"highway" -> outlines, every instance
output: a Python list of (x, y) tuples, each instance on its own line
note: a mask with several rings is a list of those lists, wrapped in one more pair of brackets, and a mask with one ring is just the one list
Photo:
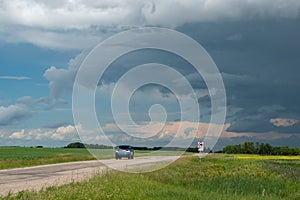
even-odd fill
[(37, 191), (44, 188), (61, 185), (73, 182), (78, 182), (104, 172), (107, 172), (111, 169), (122, 170), (120, 171), (142, 172), (145, 168), (148, 171), (161, 167), (178, 158), (177, 156), (147, 156), (143, 157), (137, 157), (132, 160), (123, 159), (121, 160), (115, 160), (111, 159), (107, 160), (99, 160), (77, 162), (73, 162), (38, 166), (3, 170), (0, 170), (0, 195), (4, 196), (10, 193), (16, 193), (23, 190), (33, 190)]

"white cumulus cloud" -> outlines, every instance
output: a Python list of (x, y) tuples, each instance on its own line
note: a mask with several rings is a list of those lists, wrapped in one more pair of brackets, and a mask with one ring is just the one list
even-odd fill
[[(78, 140), (78, 137), (76, 128), (81, 129), (80, 125), (75, 126), (69, 125), (65, 126), (62, 126), (55, 129), (47, 128), (43, 128), (29, 129), (27, 130), (23, 129), (19, 131), (14, 132), (7, 137), (10, 139), (22, 139), (36, 141), (49, 141), (53, 140), (58, 141), (62, 141), (71, 142), (75, 140)], [(0, 138), (2, 138), (6, 139), (4, 131), (0, 132)]]
[(11, 139), (23, 139), (25, 136), (25, 130), (23, 129), (20, 131), (14, 132), (8, 137)]
[(50, 136), (52, 139), (57, 140), (71, 140), (73, 138), (77, 138), (77, 129), (81, 129), (81, 125), (74, 126), (70, 125), (66, 126), (62, 126), (57, 128)]
[(25, 119), (26, 119), (31, 116), (31, 112), (29, 108), (26, 106), (22, 104), (15, 104), (7, 107), (1, 106), (0, 107), (0, 126), (3, 125), (9, 125)]
[(56, 133), (65, 134), (73, 133), (77, 131), (76, 130), (75, 126), (67, 125), (69, 126), (63, 126), (56, 129)]
[(281, 127), (287, 127), (292, 126), (300, 122), (300, 121), (295, 119), (279, 118), (272, 118), (274, 119), (270, 119), (270, 124), (271, 122), (274, 126)]
[(44, 77), (49, 81), (50, 97), (53, 102), (51, 103), (55, 105), (60, 98), (62, 94), (69, 93), (72, 91), (74, 81), (77, 71), (88, 52), (87, 51), (83, 51), (74, 58), (69, 61), (68, 66), (67, 68), (57, 68), (54, 66), (49, 67), (44, 73)]

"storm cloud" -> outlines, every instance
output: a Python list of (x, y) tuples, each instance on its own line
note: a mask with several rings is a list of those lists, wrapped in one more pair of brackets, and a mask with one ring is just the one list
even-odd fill
[[(156, 26), (175, 28), (188, 23), (202, 23), (224, 21), (237, 21), (241, 20), (245, 21), (259, 19), (299, 19), (300, 2), (296, 0), (268, 0), (262, 1), (258, 0), (246, 1), (228, 0), (230, 1), (210, 0), (191, 0), (179, 1), (167, 0), (163, 1), (155, 0), (150, 1), (134, 0), (100, 1), (96, 2), (92, 1), (44, 1), (6, 0), (0, 2), (0, 39), (9, 42), (27, 42), (44, 47), (58, 49), (80, 49), (89, 48), (113, 33), (133, 27)], [(227, 37), (229, 39), (239, 39), (240, 35)]]
[[(0, 2), (0, 42), (11, 44), (27, 43), (47, 49), (58, 50), (58, 52), (76, 50), (76, 55), (66, 66), (60, 66), (55, 64), (46, 66), (43, 76), (49, 87), (49, 97), (35, 99), (29, 96), (18, 99), (15, 104), (0, 106), (0, 126), (12, 125), (25, 120), (32, 116), (35, 105), (41, 103), (53, 110), (56, 105), (70, 100), (73, 84), (78, 70), (82, 62), (92, 47), (110, 36), (121, 31), (139, 27), (159, 26), (176, 30), (189, 36), (201, 44), (207, 51), (217, 65), (224, 82), (227, 96), (227, 132), (238, 134), (231, 138), (235, 141), (251, 140), (250, 133), (265, 135), (279, 134), (284, 138), (286, 143), (299, 141), (300, 125), (300, 95), (299, 91), (300, 57), (300, 28), (299, 24), (300, 14), (300, 1), (296, 0), (259, 0), (245, 1), (231, 0), (227, 1), (215, 0), (197, 0), (177, 1), (169, 0), (161, 1), (157, 0), (149, 1), (124, 0), (95, 2), (91, 1), (31, 1), (14, 0)], [(103, 78), (99, 83), (99, 91), (109, 90), (122, 75), (135, 66), (146, 63), (155, 62), (171, 66), (187, 78), (195, 90), (199, 92), (199, 104), (201, 108), (201, 122), (206, 123), (214, 113), (210, 111), (210, 99), (205, 82), (189, 63), (175, 55), (167, 52), (149, 50), (133, 52), (121, 57), (114, 62), (105, 73)], [(162, 87), (149, 85), (140, 89), (134, 96), (144, 104), (162, 102), (168, 100), (176, 103), (170, 91)], [(140, 113), (146, 113), (149, 108), (142, 108), (136, 103), (132, 107), (136, 108), (132, 118), (147, 121), (147, 116), (141, 117)], [(26, 76), (3, 76), (0, 79), (19, 80), (30, 79)], [(66, 124), (56, 121), (43, 128), (55, 128)], [(15, 132), (14, 137), (20, 137), (24, 135), (20, 130)], [(230, 138), (226, 138), (222, 143), (231, 143)], [(218, 95), (217, 87), (213, 95)], [(176, 114), (171, 120), (176, 121)], [(32, 81), (37, 77), (30, 77)], [(60, 138), (61, 134), (54, 137)], [(277, 142), (278, 138), (272, 139)]]

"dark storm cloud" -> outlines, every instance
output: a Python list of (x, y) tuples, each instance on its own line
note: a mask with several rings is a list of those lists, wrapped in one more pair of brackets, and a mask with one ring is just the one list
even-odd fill
[(285, 118), (300, 119), (300, 95), (297, 91), (299, 90), (300, 86), (299, 76), (300, 72), (300, 39), (299, 41), (300, 30), (299, 21), (295, 20), (270, 20), (268, 21), (253, 21), (199, 24), (191, 24), (180, 27), (179, 30), (191, 36), (203, 45), (213, 58), (221, 72), (225, 84), (229, 108), (235, 111), (235, 117), (228, 113), (233, 121), (232, 126), (227, 130), (237, 132), (261, 132), (276, 131), (284, 133), (300, 133), (300, 128), (299, 124), (287, 127), (277, 127), (270, 123), (271, 118), (281, 117)]
[(183, 75), (187, 75), (192, 74), (196, 72), (190, 64), (184, 59), (170, 52), (154, 49), (148, 48), (150, 49), (145, 49), (131, 52), (121, 56), (112, 63), (105, 72), (102, 77), (105, 77), (98, 83), (102, 85), (101, 81), (104, 81), (106, 83), (112, 82), (116, 82), (119, 78), (129, 70), (137, 66), (147, 63), (158, 63), (166, 65), (171, 67), (175, 69)]
[[(300, 28), (298, 18), (290, 19), (282, 19), (278, 18), (261, 20), (253, 19), (233, 21), (229, 21), (190, 23), (177, 28), (177, 30), (188, 35), (200, 43), (208, 52), (214, 60), (218, 67), (224, 80), (227, 97), (228, 109), (227, 122), (232, 122), (232, 126), (228, 130), (236, 132), (261, 132), (276, 131), (284, 133), (300, 133), (299, 124), (286, 127), (281, 127), (275, 126), (269, 121), (273, 118), (286, 118), (300, 120), (300, 93), (297, 92), (300, 87), (299, 75), (300, 71), (300, 37)], [(206, 84), (189, 63), (183, 59), (170, 53), (156, 50), (143, 50), (145, 51), (132, 52), (117, 59), (108, 69), (103, 76), (104, 78), (100, 80), (99, 85), (115, 82), (128, 70), (140, 64), (151, 63), (155, 62), (171, 66), (187, 78), (195, 89), (206, 89)], [(72, 63), (67, 71), (62, 72), (57, 69), (51, 67), (44, 76), (49, 79), (50, 83), (51, 94), (54, 98), (58, 98), (66, 90), (70, 90), (71, 84), (65, 84), (65, 81), (72, 83), (76, 72), (80, 63), (78, 60), (76, 67), (72, 67)], [(199, 99), (200, 106), (204, 107), (202, 114), (203, 118), (210, 119), (210, 97), (204, 96)], [(168, 94), (169, 90), (161, 90), (161, 93)]]
[[(273, 118), (285, 118), (300, 119), (300, 94), (296, 92), (300, 87), (299, 75), (300, 73), (300, 56), (298, 55), (300, 51), (300, 30), (299, 21), (292, 19), (288, 20), (277, 19), (279, 20), (262, 20), (258, 21), (254, 20), (233, 22), (211, 23), (197, 23), (187, 24), (177, 29), (190, 36), (204, 46), (216, 63), (219, 69), (224, 81), (227, 96), (228, 108), (227, 121), (233, 123), (227, 131), (240, 132), (266, 132), (273, 131), (285, 133), (300, 133), (300, 128), (298, 123), (294, 125), (285, 127), (274, 126), (270, 121)], [(133, 67), (144, 63), (155, 62), (171, 66), (185, 76), (190, 82), (195, 89), (207, 89), (206, 85), (202, 78), (198, 75), (190, 64), (183, 59), (177, 56), (167, 52), (148, 50), (137, 52), (133, 52), (122, 57), (115, 61), (106, 72), (102, 81), (106, 83), (117, 81), (120, 76)], [(203, 121), (210, 119), (210, 98), (207, 96), (199, 98), (199, 103), (202, 108), (202, 117)], [(169, 91), (160, 90), (163, 93), (169, 93)]]

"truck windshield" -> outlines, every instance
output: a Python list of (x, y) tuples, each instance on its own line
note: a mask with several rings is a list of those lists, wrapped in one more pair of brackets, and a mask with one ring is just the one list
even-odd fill
[(118, 149), (129, 150), (131, 149), (131, 146), (127, 146), (123, 145), (125, 146), (121, 145), (123, 146), (118, 146)]

